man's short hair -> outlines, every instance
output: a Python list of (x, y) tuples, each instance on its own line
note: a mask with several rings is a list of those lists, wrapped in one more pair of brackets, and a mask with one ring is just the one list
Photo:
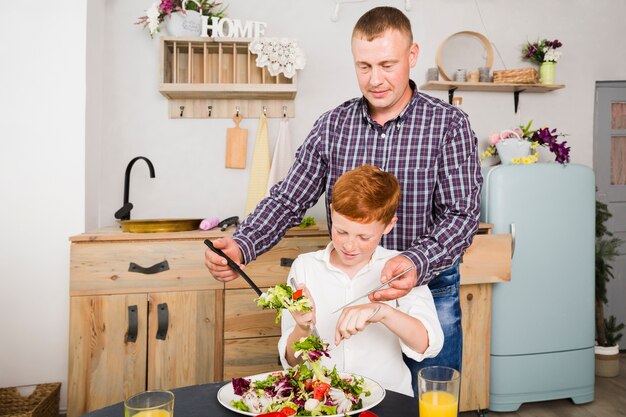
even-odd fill
[(408, 43), (413, 43), (413, 38), (410, 20), (402, 11), (393, 7), (384, 6), (374, 8), (365, 13), (357, 22), (353, 30), (352, 39), (359, 35), (364, 37), (367, 41), (371, 41), (376, 38), (382, 36), (383, 33), (389, 29), (394, 29), (407, 36), (411, 42)]
[(400, 186), (396, 176), (371, 165), (364, 165), (342, 174), (334, 185), (331, 196), (332, 209), (343, 216), (360, 223), (372, 223), (378, 221), (388, 225), (394, 217), (400, 201)]

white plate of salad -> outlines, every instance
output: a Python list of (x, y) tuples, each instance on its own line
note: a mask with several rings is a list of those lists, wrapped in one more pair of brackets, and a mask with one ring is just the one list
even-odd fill
[[(301, 375), (297, 366), (289, 370), (265, 373), (243, 378), (233, 378), (233, 381), (221, 387), (217, 395), (218, 401), (228, 409), (243, 415), (254, 416), (265, 413), (284, 411), (285, 407), (295, 409), (295, 414), (289, 410), (284, 415), (306, 416), (311, 415), (319, 415), (335, 417), (356, 414), (369, 409), (380, 403), (385, 398), (385, 390), (376, 382), (368, 378), (348, 373), (338, 372), (334, 370), (329, 372), (330, 386), (326, 389), (319, 382), (315, 376), (309, 375)], [(310, 411), (305, 409), (306, 402), (315, 403), (315, 387), (316, 381), (318, 388), (317, 398), (320, 398), (320, 392), (325, 391), (318, 402)], [(237, 385), (237, 389), (241, 395), (235, 394), (235, 388), (233, 384)], [(357, 397), (356, 392), (361, 392)], [(248, 387), (245, 381), (249, 381)]]

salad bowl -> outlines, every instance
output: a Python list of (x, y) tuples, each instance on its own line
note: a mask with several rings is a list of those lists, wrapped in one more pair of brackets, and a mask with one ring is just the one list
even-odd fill
[[(370, 395), (366, 396), (362, 395), (362, 408), (344, 413), (327, 416), (325, 417), (342, 417), (346, 415), (358, 414), (379, 404), (385, 398), (385, 390), (380, 384), (366, 377), (350, 373), (338, 372), (342, 378), (352, 377), (363, 378), (364, 384), (364, 391), (370, 390)], [(220, 388), (217, 394), (217, 398), (219, 403), (226, 408), (237, 413), (248, 416), (255, 416), (259, 414), (240, 410), (236, 408), (232, 405), (231, 401), (240, 399), (241, 397), (235, 394), (232, 382), (229, 382)], [(268, 372), (251, 376), (244, 378), (252, 381), (265, 380), (272, 372)]]

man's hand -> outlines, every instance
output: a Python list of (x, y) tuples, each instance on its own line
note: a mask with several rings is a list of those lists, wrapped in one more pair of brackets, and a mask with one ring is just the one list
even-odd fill
[[(226, 259), (214, 253), (210, 248), (205, 251), (205, 265), (216, 280), (227, 282), (237, 278), (238, 274), (227, 265)], [(216, 248), (220, 249), (243, 269), (241, 250), (232, 237), (225, 237), (211, 241)]]
[[(396, 299), (404, 296), (410, 292), (415, 286), (418, 280), (416, 269), (414, 268), (401, 277), (389, 284), (390, 288), (382, 289), (371, 294), (368, 298), (372, 301), (387, 301)], [(402, 255), (399, 255), (387, 261), (381, 272), (381, 283), (383, 283), (414, 265), (408, 258)]]

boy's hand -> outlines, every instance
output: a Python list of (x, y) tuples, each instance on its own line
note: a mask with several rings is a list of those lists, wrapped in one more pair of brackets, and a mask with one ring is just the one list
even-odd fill
[[(415, 268), (389, 284), (390, 288), (382, 289), (373, 293), (369, 297), (370, 301), (387, 301), (396, 299), (404, 296), (410, 292), (415, 286), (418, 280), (416, 269)], [(399, 255), (387, 261), (381, 272), (381, 284), (414, 265), (408, 258), (402, 255)]]
[(344, 308), (337, 323), (335, 337), (335, 345), (338, 345), (342, 339), (347, 339), (361, 331), (370, 323), (375, 323), (381, 321), (385, 316), (385, 309), (389, 307), (385, 304), (379, 303), (368, 303), (365, 304)]
[[(315, 323), (315, 304), (314, 300), (305, 285), (301, 283), (298, 286), (297, 291), (302, 290), (305, 296), (311, 301), (312, 305), (312, 310), (307, 312), (293, 312), (289, 310), (297, 325), (300, 329), (310, 335), (313, 326)], [(298, 293), (294, 293), (295, 296)]]
[[(205, 265), (216, 280), (227, 282), (232, 280), (238, 277), (238, 274), (229, 267), (226, 260), (212, 251), (210, 248), (205, 251)], [(242, 258), (241, 250), (233, 238), (228, 236), (211, 241), (216, 248), (220, 249), (243, 269)]]

